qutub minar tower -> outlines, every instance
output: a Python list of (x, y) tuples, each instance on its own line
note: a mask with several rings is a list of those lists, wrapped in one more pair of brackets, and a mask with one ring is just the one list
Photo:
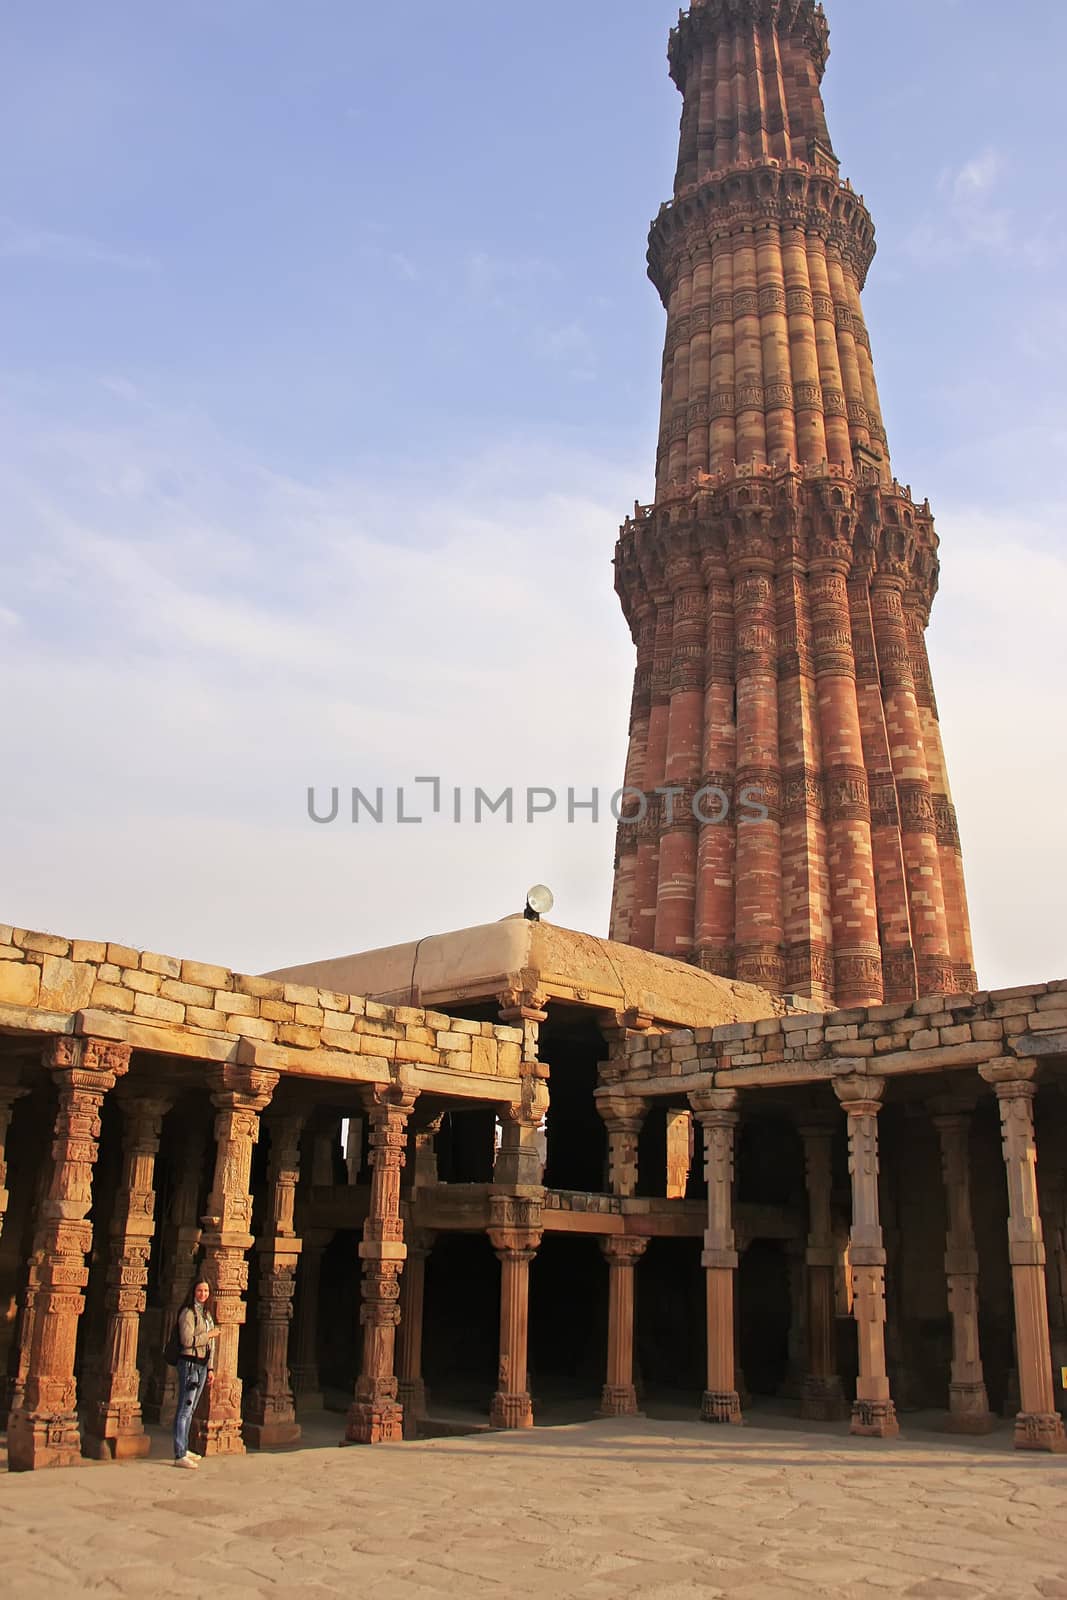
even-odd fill
[(676, 190), (651, 227), (648, 269), (668, 312), (655, 501), (622, 527), (616, 558), (617, 587), (638, 651), (626, 780), (632, 819), (620, 825), (611, 937), (773, 990), (846, 1006), (976, 989), (962, 861), (924, 638), (940, 570), (931, 510), (894, 479), (860, 297), (875, 250), (873, 222), (861, 198), (840, 177), (819, 88), (829, 53), (827, 18), (814, 0), (696, 0), (670, 36), (670, 73), (684, 96)]

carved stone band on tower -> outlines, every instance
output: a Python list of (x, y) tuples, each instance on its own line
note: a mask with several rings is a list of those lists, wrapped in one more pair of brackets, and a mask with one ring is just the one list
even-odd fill
[(676, 192), (652, 225), (648, 269), (668, 312), (655, 501), (623, 524), (616, 554), (616, 586), (638, 651), (624, 803), (619, 831), (611, 937), (769, 988), (847, 1007), (976, 988), (960, 847), (924, 639), (938, 580), (938, 544), (929, 505), (894, 480), (860, 296), (875, 249), (873, 223), (861, 198), (841, 179), (820, 94), (830, 32), (815, 0), (696, 0), (670, 37), (671, 73), (684, 98)]

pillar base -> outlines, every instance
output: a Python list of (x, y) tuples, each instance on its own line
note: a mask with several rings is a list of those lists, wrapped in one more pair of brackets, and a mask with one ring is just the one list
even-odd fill
[(15, 1472), (77, 1465), (82, 1456), (82, 1443), (77, 1415), (34, 1416), (23, 1412), (14, 1412), (10, 1417), (8, 1427), (8, 1470)]
[(506, 1431), (530, 1428), (534, 1426), (531, 1395), (527, 1392), (516, 1394), (508, 1394), (497, 1392), (493, 1398), (490, 1414), (491, 1425), (498, 1430)]
[(853, 1404), (850, 1429), (852, 1435), (866, 1437), (891, 1438), (899, 1434), (899, 1426), (893, 1401), (889, 1399), (880, 1401), (858, 1400)]
[(87, 1433), (82, 1444), (82, 1455), (89, 1459), (104, 1461), (119, 1461), (141, 1459), (150, 1453), (151, 1441), (147, 1434), (141, 1433), (113, 1434), (102, 1437)]
[(705, 1391), (702, 1399), (701, 1412), (701, 1420), (709, 1423), (718, 1424), (741, 1425), (743, 1421), (740, 1397), (736, 1391)]
[(403, 1408), (395, 1402), (376, 1403), (356, 1401), (349, 1410), (346, 1425), (345, 1444), (377, 1444), (402, 1442), (404, 1437), (404, 1417)]
[(974, 1384), (951, 1384), (949, 1395), (949, 1415), (944, 1424), (945, 1431), (959, 1434), (980, 1435), (988, 1433), (992, 1429), (994, 1420), (989, 1408), (988, 1398), (984, 1383)]
[(803, 1380), (800, 1397), (800, 1417), (806, 1420), (819, 1421), (842, 1421), (851, 1413), (844, 1393), (842, 1380), (837, 1376), (818, 1376), (809, 1373)]
[(278, 1449), (295, 1446), (299, 1441), (303, 1432), (296, 1420), (259, 1423), (255, 1422), (245, 1422), (243, 1431), (246, 1448), (257, 1450)]
[(246, 1454), (241, 1422), (235, 1419), (205, 1421), (194, 1417), (190, 1432), (190, 1447), (203, 1458)]
[(635, 1387), (633, 1385), (623, 1386), (605, 1385), (602, 1391), (601, 1401), (597, 1416), (604, 1418), (642, 1415), (639, 1409)]
[(1015, 1421), (1014, 1448), (1020, 1450), (1060, 1453), (1067, 1451), (1067, 1445), (1062, 1418), (1056, 1412), (1045, 1414), (1019, 1412)]

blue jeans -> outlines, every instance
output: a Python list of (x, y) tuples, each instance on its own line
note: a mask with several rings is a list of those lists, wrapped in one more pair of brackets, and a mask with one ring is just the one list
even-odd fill
[(191, 1421), (206, 1383), (208, 1370), (207, 1364), (180, 1357), (177, 1364), (178, 1382), (178, 1399), (174, 1429), (174, 1449), (175, 1459), (181, 1459), (187, 1452)]

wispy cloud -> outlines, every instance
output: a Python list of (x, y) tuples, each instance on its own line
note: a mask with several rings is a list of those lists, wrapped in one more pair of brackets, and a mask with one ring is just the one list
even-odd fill
[(1034, 268), (1047, 267), (1063, 255), (1065, 244), (1061, 226), (1054, 215), (1022, 220), (1006, 198), (1012, 167), (1005, 152), (989, 145), (958, 167), (941, 170), (930, 209), (903, 238), (902, 250), (920, 264), (940, 266), (964, 252), (1006, 256)]
[(146, 254), (119, 249), (106, 242), (82, 235), (33, 226), (8, 217), (0, 217), (0, 259), (31, 259), (75, 267), (107, 267), (125, 271), (140, 272), (156, 270), (159, 264), (155, 258)]

